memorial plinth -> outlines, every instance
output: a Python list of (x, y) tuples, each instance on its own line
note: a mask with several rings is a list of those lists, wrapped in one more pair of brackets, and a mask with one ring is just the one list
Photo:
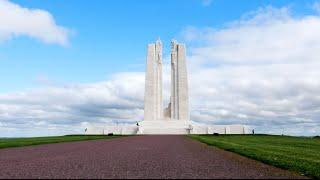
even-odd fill
[(157, 120), (155, 121), (143, 121), (139, 123), (139, 127), (138, 134), (155, 134), (159, 135), (166, 134), (190, 134), (191, 127), (191, 123), (190, 121), (172, 120)]

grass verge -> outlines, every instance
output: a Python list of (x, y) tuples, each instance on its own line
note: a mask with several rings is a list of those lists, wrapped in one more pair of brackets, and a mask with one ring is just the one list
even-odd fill
[(4, 148), (17, 147), (27, 146), (45, 144), (60, 143), (64, 142), (81, 141), (91, 140), (104, 139), (108, 139), (118, 137), (120, 136), (116, 136), (96, 135), (67, 135), (65, 136), (43, 137), (23, 138), (0, 138), (0, 149)]
[(239, 154), (274, 166), (293, 171), (295, 171), (301, 174), (314, 178), (320, 179), (320, 139), (318, 138), (297, 137), (285, 136), (257, 135), (222, 135), (218, 136), (208, 135), (190, 135), (190, 137), (201, 142), (229, 151), (234, 152)]

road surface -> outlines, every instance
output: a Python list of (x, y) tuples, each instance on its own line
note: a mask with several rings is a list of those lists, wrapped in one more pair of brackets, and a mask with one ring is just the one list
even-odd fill
[(18, 148), (0, 149), (0, 178), (302, 178), (294, 173), (276, 168), (253, 160), (200, 143), (185, 136), (133, 136), (110, 139), (76, 142), (33, 146)]

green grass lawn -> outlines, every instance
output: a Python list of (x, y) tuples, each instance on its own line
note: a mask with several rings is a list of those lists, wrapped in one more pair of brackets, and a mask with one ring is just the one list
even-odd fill
[(314, 178), (320, 178), (320, 138), (315, 138), (282, 136), (260, 135), (222, 135), (218, 136), (208, 135), (190, 135), (191, 138), (198, 140), (209, 145), (212, 145), (225, 150), (234, 152), (250, 158), (255, 159), (268, 164), (285, 169), (298, 172), (303, 175), (305, 175)]
[(82, 141), (88, 140), (107, 139), (116, 137), (120, 137), (119, 136), (115, 136), (97, 135), (68, 135), (66, 136), (44, 137), (24, 138), (0, 138), (0, 150), (1, 148), (18, 147), (27, 146), (44, 144), (59, 143), (63, 142)]

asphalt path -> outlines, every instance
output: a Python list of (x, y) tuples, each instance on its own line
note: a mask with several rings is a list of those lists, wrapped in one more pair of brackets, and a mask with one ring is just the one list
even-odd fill
[(98, 140), (66, 143), (42, 145), (18, 148), (0, 149), (0, 178), (106, 178), (265, 178), (303, 178), (294, 173), (267, 165), (253, 160), (200, 143), (185, 136), (133, 136), (102, 140)]

